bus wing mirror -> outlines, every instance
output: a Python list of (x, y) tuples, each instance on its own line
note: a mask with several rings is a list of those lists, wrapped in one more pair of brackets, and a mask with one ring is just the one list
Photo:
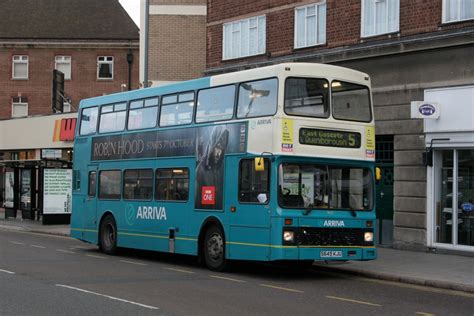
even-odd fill
[(259, 172), (260, 171), (265, 171), (264, 157), (256, 157), (255, 160), (255, 171)]
[(380, 181), (382, 178), (382, 172), (381, 168), (377, 167), (375, 169), (375, 177), (376, 181)]

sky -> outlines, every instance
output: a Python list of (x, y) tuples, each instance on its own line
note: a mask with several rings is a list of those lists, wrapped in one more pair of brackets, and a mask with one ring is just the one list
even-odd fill
[(119, 0), (119, 1), (124, 8), (128, 13), (137, 25), (139, 28), (140, 24), (140, 0)]

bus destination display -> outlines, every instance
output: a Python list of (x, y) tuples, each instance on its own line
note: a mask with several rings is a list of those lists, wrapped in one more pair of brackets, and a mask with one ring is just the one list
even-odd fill
[(359, 133), (338, 131), (332, 130), (317, 129), (301, 128), (299, 131), (299, 142), (302, 144), (320, 146), (336, 147), (351, 148), (360, 148), (361, 144), (361, 134)]

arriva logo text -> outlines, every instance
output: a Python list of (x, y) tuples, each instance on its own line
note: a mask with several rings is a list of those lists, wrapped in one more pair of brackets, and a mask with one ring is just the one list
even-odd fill
[(139, 206), (137, 212), (136, 218), (139, 219), (160, 220), (167, 220), (166, 211), (165, 207), (154, 207), (148, 206), (150, 207), (144, 206)]
[(344, 221), (332, 220), (325, 220), (323, 226), (326, 227), (345, 227)]

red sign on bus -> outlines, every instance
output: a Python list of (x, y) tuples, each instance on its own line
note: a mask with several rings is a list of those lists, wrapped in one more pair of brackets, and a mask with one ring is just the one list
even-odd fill
[(202, 189), (201, 204), (204, 205), (215, 205), (215, 187), (213, 186), (203, 186)]

